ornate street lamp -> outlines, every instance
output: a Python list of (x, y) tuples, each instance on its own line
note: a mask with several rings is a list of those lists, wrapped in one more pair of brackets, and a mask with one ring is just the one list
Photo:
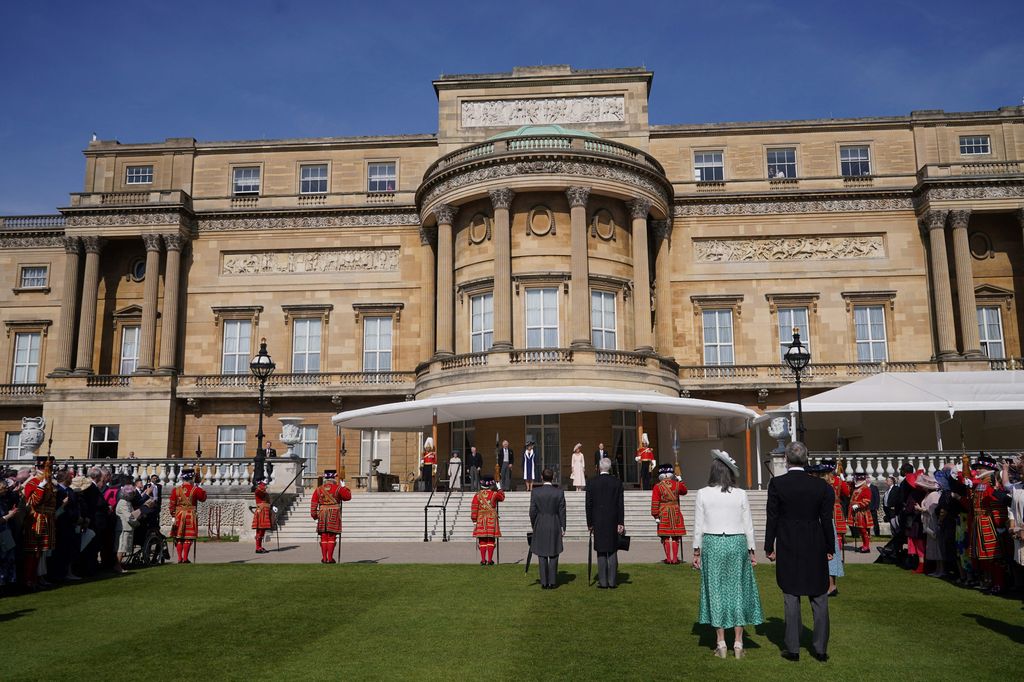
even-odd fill
[(794, 373), (795, 379), (798, 410), (797, 430), (798, 440), (804, 443), (805, 431), (802, 413), (801, 382), (801, 372), (809, 365), (810, 355), (806, 346), (800, 342), (799, 327), (793, 327), (792, 341), (784, 355), (784, 359), (786, 363)]
[(277, 367), (267, 351), (266, 339), (262, 337), (258, 354), (251, 361), (249, 367), (252, 373), (259, 381), (259, 397), (258, 402), (259, 410), (256, 454), (254, 460), (254, 469), (252, 483), (252, 489), (265, 477), (265, 467), (266, 453), (264, 447), (263, 421), (265, 402), (265, 383)]

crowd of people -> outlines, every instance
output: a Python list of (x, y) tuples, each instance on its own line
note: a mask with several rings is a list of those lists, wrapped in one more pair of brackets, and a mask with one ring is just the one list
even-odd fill
[(149, 532), (159, 533), (162, 491), (158, 476), (145, 480), (115, 473), (106, 467), (93, 467), (83, 476), (66, 467), (54, 470), (53, 457), (38, 457), (34, 466), (0, 470), (0, 595), (19, 590), (34, 590), (107, 572), (122, 572), (138, 538)]
[(882, 500), (883, 512), (893, 531), (891, 540), (879, 549), (882, 558), (929, 577), (947, 579), (962, 587), (979, 589), (991, 594), (1024, 591), (1024, 455), (1018, 455), (1014, 461), (999, 462), (982, 452), (973, 462), (946, 465), (931, 475), (908, 464), (902, 466), (897, 477), (892, 477)]

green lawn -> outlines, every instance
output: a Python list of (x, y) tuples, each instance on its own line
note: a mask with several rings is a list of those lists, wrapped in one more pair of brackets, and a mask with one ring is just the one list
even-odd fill
[[(698, 574), (685, 566), (623, 565), (624, 583), (615, 591), (585, 587), (586, 566), (564, 566), (560, 589), (544, 592), (516, 566), (428, 565), (173, 565), (140, 571), (117, 578), (0, 600), (0, 679), (280, 679), (463, 679), (473, 676), (490, 679), (652, 679), (709, 674), (737, 679), (881, 679), (957, 679), (960, 667), (991, 651), (1005, 662), (1024, 653), (1024, 612), (1019, 601), (989, 597), (886, 566), (850, 565), (838, 599), (832, 599), (832, 660), (822, 665), (805, 652), (799, 664), (780, 660), (782, 605), (772, 566), (757, 567), (767, 621), (747, 638), (747, 659), (714, 659), (712, 630), (695, 624)], [(973, 667), (972, 679), (1005, 679), (1006, 667)]]

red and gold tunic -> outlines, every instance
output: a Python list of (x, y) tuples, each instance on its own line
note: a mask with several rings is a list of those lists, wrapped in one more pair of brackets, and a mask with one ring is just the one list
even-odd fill
[(837, 534), (841, 536), (846, 534), (848, 530), (846, 519), (844, 515), (842, 503), (842, 498), (850, 496), (850, 489), (848, 483), (837, 474), (832, 477), (831, 484), (835, 492), (834, 507), (834, 517)]
[(653, 449), (649, 447), (645, 446), (638, 449), (636, 456), (640, 458), (641, 462), (651, 462), (655, 461), (655, 457)]
[(198, 535), (198, 524), (197, 503), (207, 500), (207, 492), (190, 481), (179, 485), (173, 489), (169, 499), (169, 510), (172, 518), (171, 537), (186, 540), (195, 539)]
[(473, 533), (473, 537), (502, 537), (499, 524), (498, 503), (505, 499), (505, 493), (500, 490), (482, 489), (473, 497), (471, 505), (471, 520), (476, 524)]
[(310, 513), (312, 518), (317, 520), (317, 534), (340, 534), (342, 530), (341, 513), (341, 503), (352, 499), (351, 490), (333, 481), (327, 481), (314, 491), (311, 501)]
[[(870, 511), (871, 501), (871, 490), (869, 484), (865, 484), (856, 487), (851, 497), (849, 512), (849, 522), (853, 527), (863, 529), (870, 529), (873, 525), (873, 518)], [(857, 509), (853, 509), (856, 505)]]
[(424, 466), (429, 465), (436, 465), (436, 451), (424, 451), (422, 459), (422, 463)]
[(272, 529), (272, 512), (269, 493), (267, 492), (265, 487), (261, 486), (255, 490), (255, 508), (252, 523), (252, 528), (258, 530), (268, 530)]
[(676, 537), (686, 535), (685, 522), (680, 508), (679, 497), (687, 494), (688, 490), (683, 482), (672, 479), (660, 480), (652, 489), (651, 515), (658, 520), (657, 534), (662, 537)]
[(975, 479), (971, 494), (971, 508), (969, 516), (971, 558), (981, 561), (999, 559), (1002, 555), (997, 531), (1007, 525), (1006, 505), (995, 497), (995, 489), (986, 478)]
[(55, 527), (54, 523), (56, 504), (56, 496), (53, 484), (43, 485), (44, 477), (38, 473), (27, 481), (23, 492), (28, 511), (23, 532), (23, 542), (25, 551), (32, 553), (42, 553), (55, 547)]

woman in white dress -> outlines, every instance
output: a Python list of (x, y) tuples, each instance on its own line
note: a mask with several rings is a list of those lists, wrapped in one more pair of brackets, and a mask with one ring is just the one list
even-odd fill
[(571, 468), (572, 472), (571, 477), (576, 490), (579, 491), (583, 490), (586, 484), (585, 473), (585, 459), (582, 450), (582, 443), (577, 443), (574, 447), (571, 460)]
[(463, 476), (462, 463), (458, 451), (453, 451), (449, 461), (448, 472), (448, 484), (449, 490), (462, 489), (462, 474)]

